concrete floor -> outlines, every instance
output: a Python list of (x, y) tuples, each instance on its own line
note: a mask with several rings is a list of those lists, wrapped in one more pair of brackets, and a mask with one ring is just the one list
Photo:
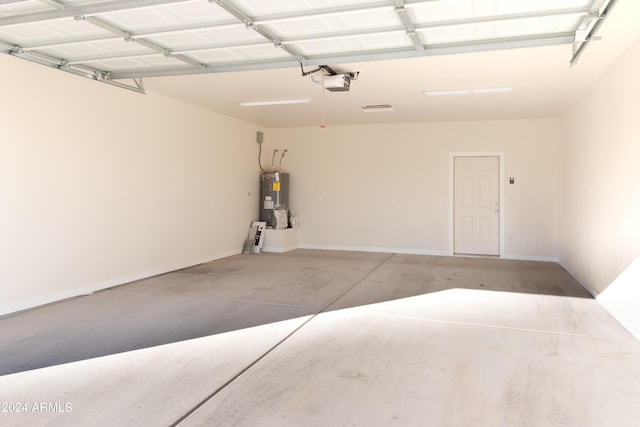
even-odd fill
[(0, 425), (121, 426), (475, 426), (599, 426), (640, 426), (640, 344), (626, 331), (557, 264), (491, 259), (298, 250), (283, 254), (240, 255), (99, 292), (0, 319)]

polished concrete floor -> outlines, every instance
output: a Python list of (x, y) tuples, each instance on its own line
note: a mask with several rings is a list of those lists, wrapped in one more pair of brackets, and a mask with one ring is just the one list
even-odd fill
[(0, 425), (119, 426), (494, 426), (640, 426), (640, 344), (626, 331), (557, 264), (493, 259), (301, 250), (281, 254), (240, 255), (0, 318)]

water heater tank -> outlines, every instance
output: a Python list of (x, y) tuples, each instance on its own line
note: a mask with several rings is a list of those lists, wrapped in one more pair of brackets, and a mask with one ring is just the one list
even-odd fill
[(274, 209), (279, 208), (289, 209), (289, 173), (263, 173), (261, 176), (260, 213), (260, 220), (266, 222), (268, 227), (275, 227)]

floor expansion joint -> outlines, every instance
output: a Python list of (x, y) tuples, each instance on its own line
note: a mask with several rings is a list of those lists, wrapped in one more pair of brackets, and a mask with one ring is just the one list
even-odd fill
[(239, 372), (199, 402), (195, 406), (185, 413), (170, 425), (170, 427), (175, 427), (177, 426), (209, 401), (224, 389), (274, 351), (315, 318), (322, 313), (356, 287), (378, 269), (392, 258), (395, 254), (392, 253), (380, 262), (353, 284), (324, 306), (296, 328)]

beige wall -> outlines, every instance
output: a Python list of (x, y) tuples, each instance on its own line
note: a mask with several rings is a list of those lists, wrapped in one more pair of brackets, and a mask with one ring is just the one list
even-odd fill
[[(152, 93), (143, 96), (0, 55), (1, 82), (0, 131), (0, 314), (239, 252), (258, 205), (255, 125), (209, 112)], [(288, 148), (283, 168), (292, 174), (291, 205), (300, 217), (299, 244), (307, 247), (441, 254), (449, 254), (449, 155), (453, 152), (499, 152), (504, 154), (504, 255), (509, 258), (557, 260), (608, 307), (631, 330), (640, 337), (638, 261), (640, 254), (640, 173), (637, 164), (640, 154), (640, 79), (640, 44), (636, 44), (580, 101), (563, 119), (355, 126), (337, 126), (265, 130), (264, 163), (269, 163), (272, 148)], [(508, 185), (510, 175), (516, 178), (515, 185)]]
[(178, 268), (240, 251), (251, 221), (257, 214), (258, 196), (256, 126), (209, 112), (155, 94), (141, 95), (1, 55), (0, 62), (2, 73), (0, 107), (0, 260), (0, 314)]
[[(291, 173), (291, 206), (298, 215), (300, 223), (298, 238), (301, 246), (307, 247), (437, 254), (449, 254), (449, 152), (503, 152), (505, 161), (505, 207), (504, 254), (508, 258), (557, 259), (557, 150), (559, 121), (552, 119), (537, 120), (350, 126), (329, 126), (325, 129), (313, 128), (270, 129), (266, 134), (264, 159), (269, 164), (271, 149), (288, 148), (283, 169)], [(510, 185), (506, 182), (511, 175), (516, 178), (516, 185)]]
[(626, 326), (640, 337), (640, 276), (625, 274), (623, 280), (618, 280), (614, 289), (608, 289), (611, 283), (640, 256), (640, 166), (640, 43), (637, 43), (582, 97), (563, 121), (561, 152), (562, 172), (560, 178), (562, 220), (560, 230), (560, 260), (563, 266), (594, 294), (600, 294), (610, 310), (620, 319), (634, 312)]

